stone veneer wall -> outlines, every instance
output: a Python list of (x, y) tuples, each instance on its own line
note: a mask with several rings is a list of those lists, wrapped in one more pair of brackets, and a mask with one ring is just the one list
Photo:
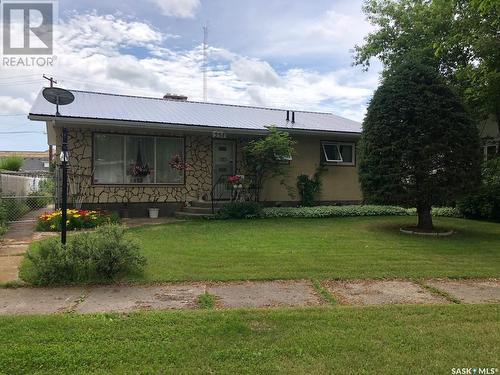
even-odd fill
[[(83, 202), (86, 206), (94, 204), (136, 203), (155, 202), (161, 203), (168, 202), (182, 202), (194, 200), (203, 194), (210, 192), (212, 181), (211, 177), (212, 163), (212, 143), (210, 135), (185, 135), (185, 152), (186, 162), (193, 166), (192, 170), (186, 172), (184, 185), (142, 185), (138, 184), (122, 185), (92, 185), (92, 131), (87, 129), (68, 129), (68, 145), (70, 152), (70, 173), (76, 175), (85, 177), (75, 179), (72, 183), (70, 178), (70, 194), (74, 194), (76, 190), (80, 191), (84, 197)], [(173, 134), (159, 133), (150, 133), (146, 135), (168, 136)]]

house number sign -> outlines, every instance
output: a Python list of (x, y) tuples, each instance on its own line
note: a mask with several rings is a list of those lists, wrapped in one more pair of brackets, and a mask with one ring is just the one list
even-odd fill
[(215, 138), (223, 139), (227, 138), (227, 136), (225, 132), (217, 131), (213, 131), (212, 135), (214, 139)]

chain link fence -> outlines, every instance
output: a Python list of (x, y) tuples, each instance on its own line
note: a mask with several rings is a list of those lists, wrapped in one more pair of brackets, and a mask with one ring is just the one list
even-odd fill
[(0, 171), (0, 215), (4, 216), (5, 222), (31, 221), (36, 219), (42, 212), (53, 210), (56, 204), (56, 175), (51, 172), (22, 172)]

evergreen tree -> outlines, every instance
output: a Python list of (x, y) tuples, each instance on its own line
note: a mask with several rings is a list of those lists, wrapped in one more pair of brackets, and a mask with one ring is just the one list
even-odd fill
[(391, 70), (375, 93), (369, 105), (363, 125), (363, 132), (360, 144), (360, 157), (359, 172), (361, 185), (366, 202), (383, 204), (395, 204), (418, 208), (418, 229), (433, 229), (431, 210), (432, 206), (445, 204), (472, 190), (479, 182), (481, 160), (478, 130), (456, 93), (446, 85), (435, 69), (420, 62), (406, 62)]

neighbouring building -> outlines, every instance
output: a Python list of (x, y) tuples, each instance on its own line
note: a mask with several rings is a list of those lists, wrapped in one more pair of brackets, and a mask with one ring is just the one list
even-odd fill
[(50, 167), (50, 161), (49, 150), (44, 151), (0, 151), (0, 158), (12, 156), (18, 156), (23, 158), (23, 164), (20, 171), (26, 172), (30, 172), (49, 171)]

